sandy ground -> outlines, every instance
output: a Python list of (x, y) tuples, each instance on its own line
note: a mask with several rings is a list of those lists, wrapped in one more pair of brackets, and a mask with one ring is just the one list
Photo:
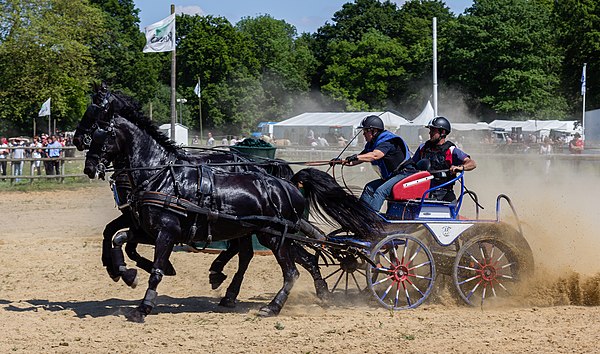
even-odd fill
[[(215, 255), (178, 252), (171, 257), (179, 275), (165, 278), (159, 287), (158, 306), (144, 324), (128, 323), (122, 314), (138, 304), (145, 291), (146, 274), (137, 289), (131, 289), (109, 279), (100, 262), (100, 237), (105, 224), (118, 215), (106, 184), (95, 184), (87, 188), (53, 192), (1, 192), (0, 199), (2, 218), (0, 243), (0, 352), (63, 353), (170, 353), (175, 352), (256, 353), (369, 353), (398, 352), (438, 353), (495, 352), (597, 352), (600, 324), (597, 273), (600, 269), (597, 213), (598, 189), (588, 187), (599, 179), (595, 170), (567, 174), (554, 184), (537, 175), (534, 183), (530, 173), (516, 174), (502, 165), (493, 170), (492, 164), (481, 161), (479, 175), (473, 173), (472, 189), (482, 189), (481, 198), (493, 216), (493, 194), (504, 192), (512, 196), (525, 224), (525, 234), (534, 251), (537, 269), (536, 276), (514, 303), (497, 308), (468, 308), (443, 295), (413, 310), (394, 313), (384, 310), (368, 299), (336, 297), (334, 302), (322, 303), (315, 297), (309, 275), (304, 270), (282, 312), (277, 318), (258, 318), (257, 310), (269, 301), (281, 285), (281, 274), (272, 256), (256, 256), (249, 269), (236, 310), (225, 310), (216, 306), (225, 289), (209, 290), (208, 268)], [(151, 247), (142, 247), (142, 254), (151, 255)], [(234, 271), (233, 264), (225, 270), (230, 276)]]

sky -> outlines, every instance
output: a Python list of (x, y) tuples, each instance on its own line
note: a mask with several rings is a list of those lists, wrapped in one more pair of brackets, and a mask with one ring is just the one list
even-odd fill
[[(140, 11), (140, 25), (141, 29), (166, 17), (170, 14), (170, 5), (175, 4), (177, 14), (184, 13), (192, 15), (209, 15), (226, 17), (233, 25), (243, 17), (255, 17), (259, 15), (268, 14), (277, 19), (282, 19), (295, 26), (299, 34), (306, 32), (314, 33), (320, 27), (332, 18), (333, 14), (340, 9), (342, 5), (353, 0), (180, 0), (176, 1), (150, 0), (134, 0), (135, 5)], [(472, 4), (472, 0), (445, 0), (446, 5), (457, 15), (461, 13)], [(399, 6), (405, 1), (397, 0), (395, 1)]]

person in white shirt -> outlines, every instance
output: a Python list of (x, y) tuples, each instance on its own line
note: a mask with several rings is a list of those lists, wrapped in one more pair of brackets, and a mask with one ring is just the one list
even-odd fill
[(211, 132), (208, 132), (208, 137), (206, 146), (207, 145), (209, 147), (213, 147), (215, 144), (215, 139), (213, 137)]
[[(13, 175), (16, 176), (21, 176), (22, 174), (22, 168), (24, 163), (25, 162), (21, 160), (25, 157), (25, 150), (23, 144), (19, 141), (15, 140), (15, 141), (12, 146), (17, 148), (12, 150), (12, 159), (17, 161), (12, 161)], [(14, 181), (19, 182), (20, 180), (21, 179), (17, 179)]]

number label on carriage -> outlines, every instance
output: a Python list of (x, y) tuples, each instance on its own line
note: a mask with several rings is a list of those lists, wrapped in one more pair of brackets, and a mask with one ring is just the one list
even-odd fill
[(425, 223), (425, 225), (430, 231), (434, 236), (440, 244), (446, 246), (450, 244), (461, 234), (469, 228), (475, 224), (469, 223), (455, 223), (451, 224), (437, 223)]

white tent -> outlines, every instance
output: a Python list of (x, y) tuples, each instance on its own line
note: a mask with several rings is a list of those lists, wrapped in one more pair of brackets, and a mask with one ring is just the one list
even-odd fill
[(422, 112), (415, 118), (399, 127), (399, 129), (395, 132), (399, 135), (411, 146), (416, 146), (425, 139), (427, 139), (426, 129), (424, 128), (434, 117), (434, 111), (430, 101), (428, 101)]
[(423, 110), (417, 117), (410, 121), (410, 124), (424, 126), (428, 124), (434, 117), (434, 110), (430, 101), (428, 101), (424, 109)]
[(452, 130), (461, 131), (478, 131), (491, 130), (490, 126), (487, 123), (483, 122), (480, 122), (476, 123), (455, 123), (451, 125)]
[(370, 115), (378, 115), (383, 121), (386, 129), (395, 129), (409, 121), (404, 118), (391, 112), (309, 112), (295, 116), (283, 121), (276, 123), (275, 126), (307, 126), (311, 127), (318, 126), (350, 126), (354, 128), (358, 127), (363, 119)]
[(314, 135), (314, 138), (325, 137), (331, 145), (333, 139), (342, 136), (349, 141), (356, 134), (355, 130), (364, 118), (370, 115), (378, 115), (383, 121), (386, 129), (394, 131), (400, 126), (408, 122), (405, 118), (390, 112), (308, 112), (290, 118), (286, 120), (273, 124), (273, 135), (275, 139), (288, 139), (293, 144), (305, 145), (307, 136)]
[(532, 133), (554, 130), (570, 133), (574, 133), (576, 131), (575, 126), (575, 121), (544, 120), (511, 121), (509, 120), (495, 120), (488, 125), (494, 129), (502, 129), (506, 131), (512, 131), (512, 128), (521, 128), (523, 132)]

